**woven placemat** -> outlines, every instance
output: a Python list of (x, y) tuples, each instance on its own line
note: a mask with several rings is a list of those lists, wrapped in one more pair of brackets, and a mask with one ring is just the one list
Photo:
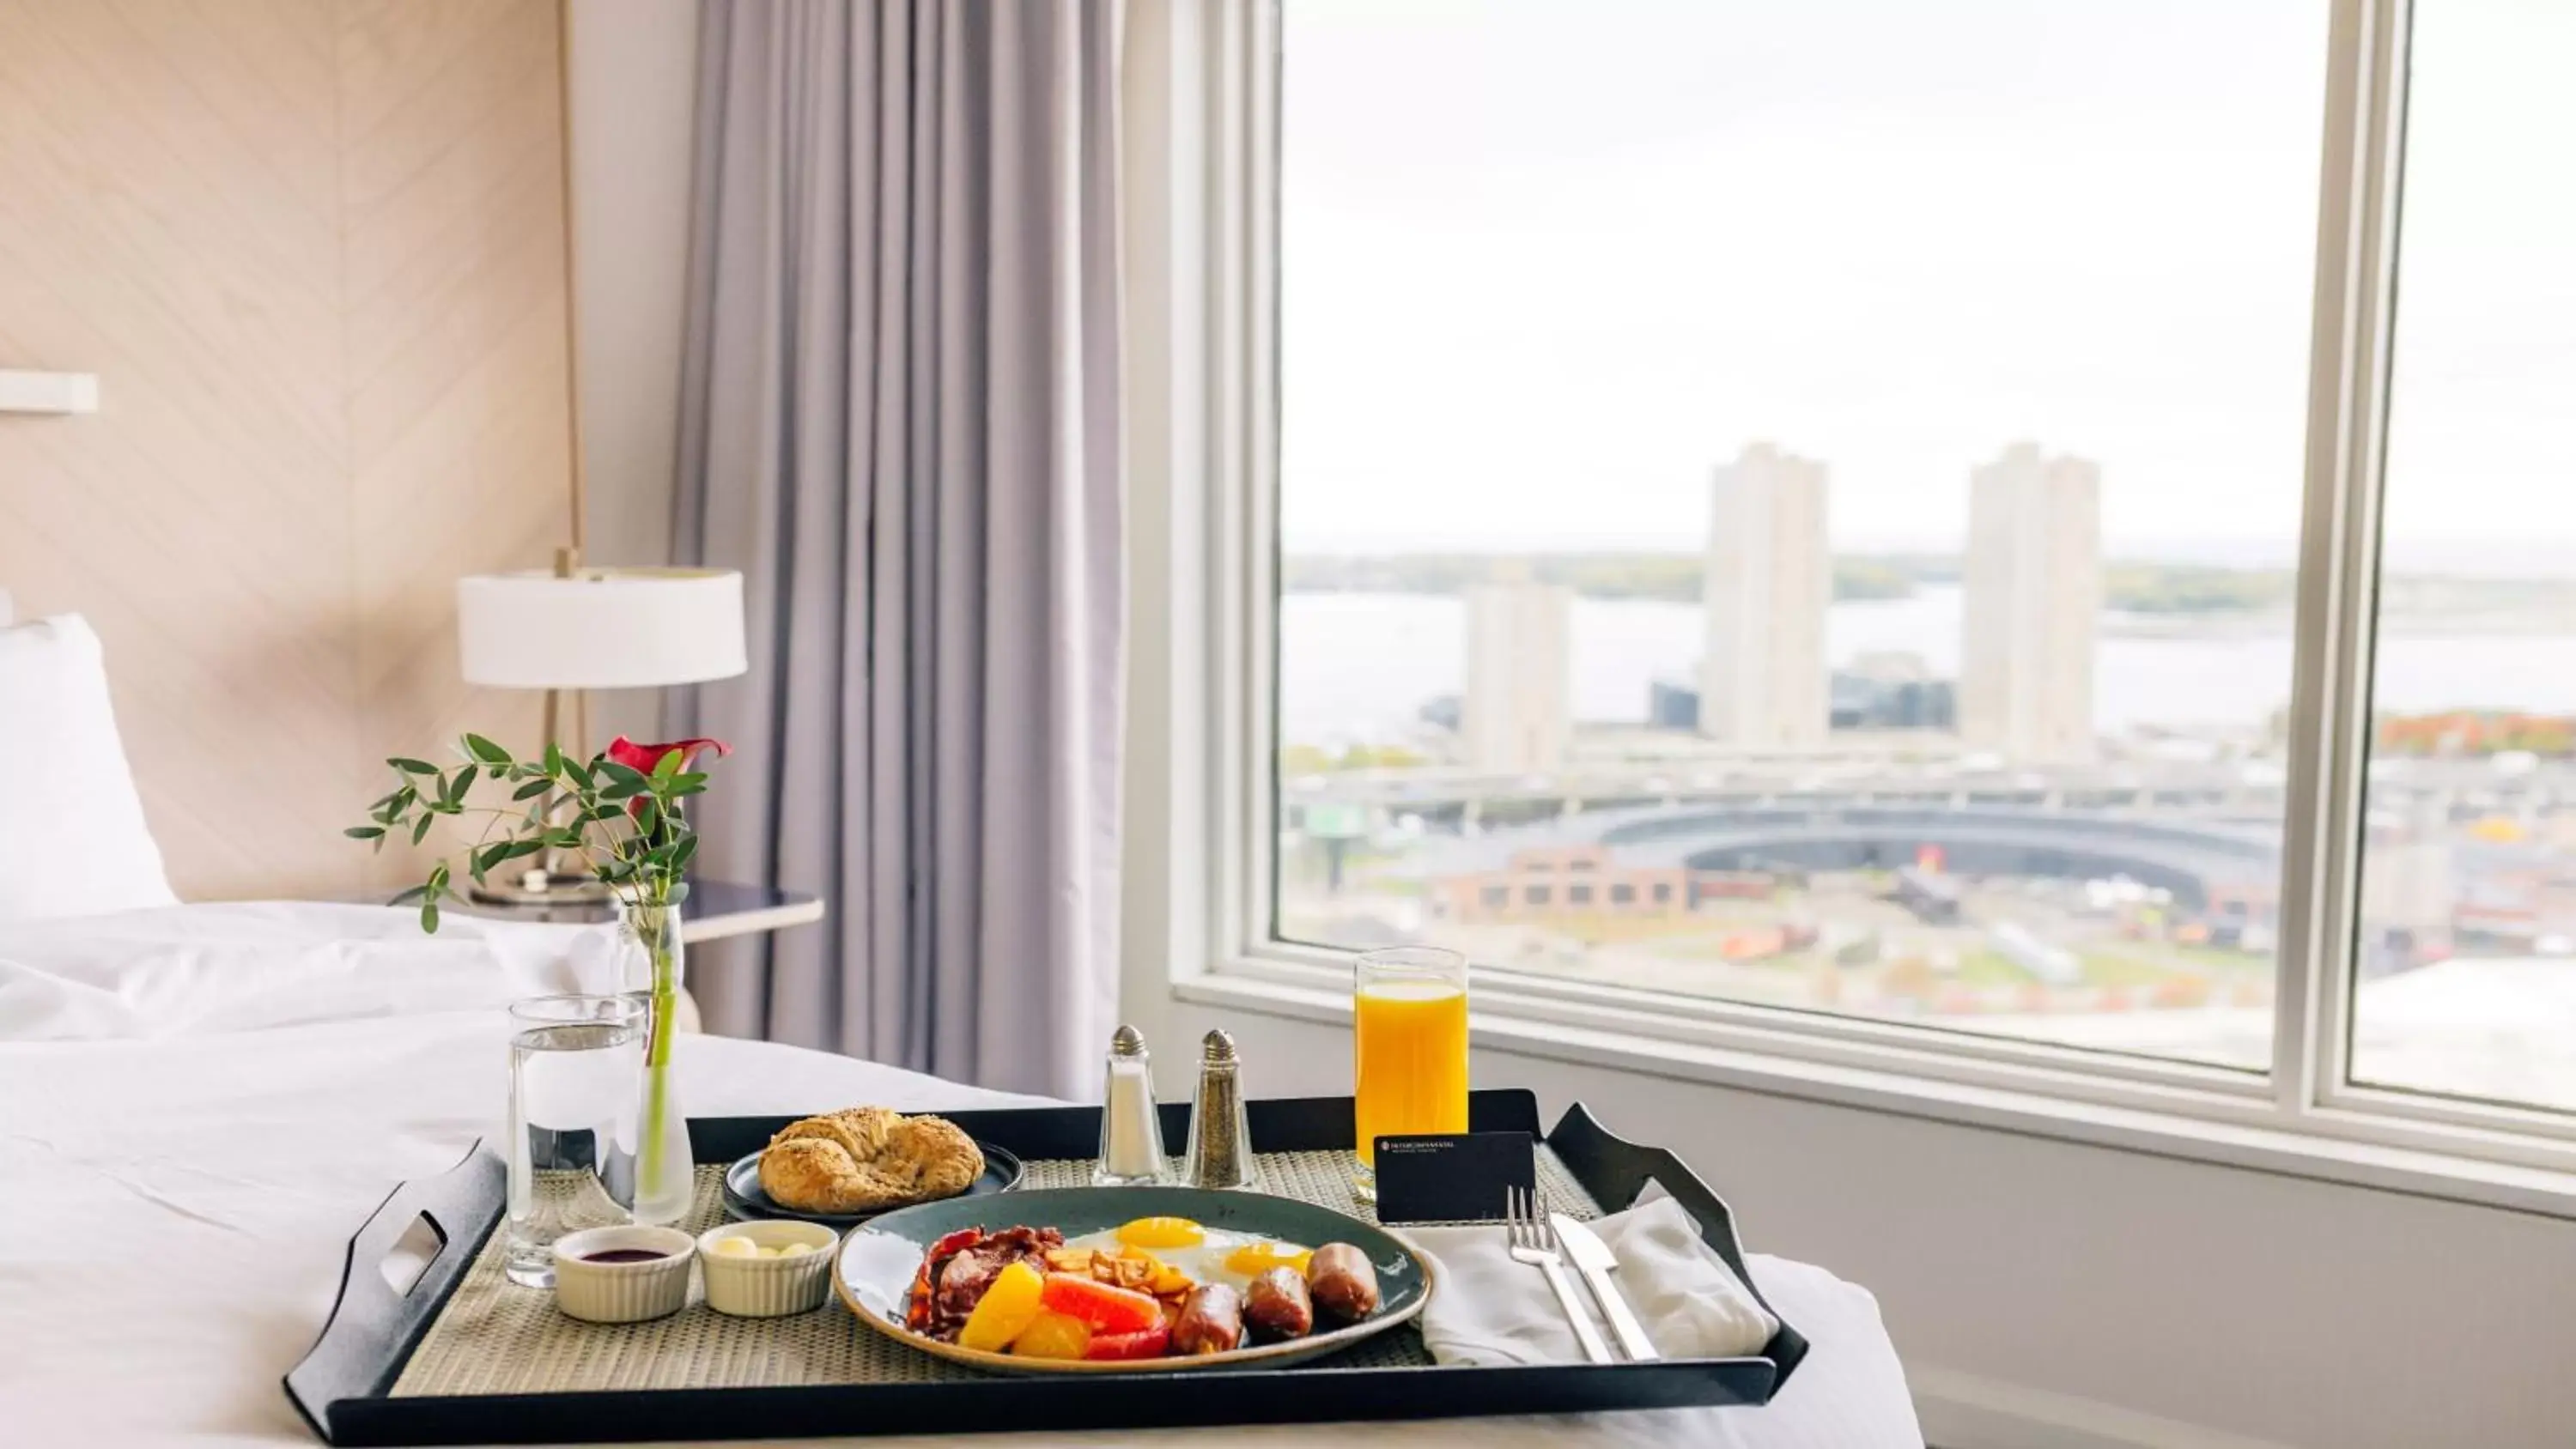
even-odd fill
[[(835, 1296), (814, 1312), (781, 1319), (738, 1319), (706, 1309), (694, 1268), (689, 1306), (669, 1318), (636, 1325), (594, 1325), (557, 1313), (550, 1292), (511, 1285), (501, 1269), (502, 1231), (495, 1231), (412, 1355), (390, 1393), (396, 1397), (837, 1384), (974, 1379), (975, 1372), (914, 1351), (859, 1325)], [(1259, 1155), (1264, 1190), (1372, 1219), (1373, 1213), (1350, 1197), (1348, 1155), (1337, 1151)], [(1431, 1362), (1414, 1327), (1406, 1324), (1327, 1360), (1343, 1367), (1416, 1366)], [(1599, 1215), (1594, 1203), (1550, 1152), (1539, 1148), (1540, 1193), (1550, 1209), (1587, 1219)], [(720, 1197), (722, 1166), (698, 1167), (694, 1209), (678, 1226), (696, 1234), (725, 1220)], [(1093, 1164), (1084, 1159), (1029, 1161), (1024, 1185), (1032, 1188), (1085, 1186)]]

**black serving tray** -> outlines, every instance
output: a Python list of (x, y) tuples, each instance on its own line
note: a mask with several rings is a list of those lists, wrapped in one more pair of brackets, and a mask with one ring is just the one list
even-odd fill
[[(351, 1240), (339, 1298), (313, 1349), (285, 1376), (285, 1392), (320, 1437), (332, 1445), (420, 1445), (716, 1439), (1431, 1418), (1766, 1404), (1807, 1353), (1808, 1342), (1786, 1323), (1758, 1357), (1535, 1366), (1335, 1368), (1333, 1358), (1276, 1369), (995, 1378), (955, 1381), (392, 1398), (390, 1388), (505, 1212), (505, 1166), (480, 1143), (448, 1174), (399, 1186)], [(1757, 1296), (1727, 1205), (1671, 1152), (1614, 1137), (1578, 1102), (1543, 1140), (1605, 1212), (1627, 1206), (1653, 1180), (1695, 1217), (1704, 1238)], [(965, 1130), (1029, 1160), (1091, 1157), (1100, 1138), (1097, 1106), (944, 1112)], [(1253, 1146), (1259, 1152), (1346, 1150), (1354, 1144), (1350, 1098), (1260, 1099), (1247, 1104)], [(692, 1153), (699, 1162), (726, 1162), (759, 1148), (791, 1117), (691, 1119)], [(1526, 1089), (1473, 1092), (1471, 1130), (1540, 1132), (1537, 1098)], [(392, 1289), (378, 1265), (415, 1224), (426, 1224), (439, 1249), (407, 1293)], [(1176, 1103), (1161, 1107), (1166, 1141), (1183, 1141), (1189, 1108)]]

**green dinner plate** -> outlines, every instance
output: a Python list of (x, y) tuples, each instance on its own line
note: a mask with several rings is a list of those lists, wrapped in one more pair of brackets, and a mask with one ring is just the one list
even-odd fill
[[(1438, 1286), (1433, 1261), (1399, 1235), (1324, 1206), (1267, 1194), (1174, 1187), (1082, 1187), (1020, 1191), (993, 1198), (948, 1200), (885, 1212), (848, 1233), (834, 1268), (836, 1292), (865, 1325), (919, 1351), (985, 1370), (1010, 1373), (1156, 1372), (1251, 1366), (1275, 1367), (1329, 1354), (1416, 1318)], [(913, 1333), (902, 1323), (911, 1285), (929, 1245), (959, 1228), (1055, 1227), (1069, 1240), (1151, 1215), (1189, 1218), (1211, 1229), (1256, 1235), (1311, 1248), (1338, 1241), (1358, 1247), (1375, 1266), (1380, 1292), (1380, 1309), (1367, 1320), (1300, 1338), (1198, 1357), (1109, 1362), (1028, 1359), (962, 1348)]]

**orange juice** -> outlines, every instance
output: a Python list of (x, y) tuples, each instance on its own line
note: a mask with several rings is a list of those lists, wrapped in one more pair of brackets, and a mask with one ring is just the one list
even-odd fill
[(1397, 979), (1363, 982), (1355, 994), (1355, 1088), (1357, 1153), (1362, 1163), (1373, 1165), (1373, 1146), (1376, 1136), (1427, 1133), (1459, 1133), (1468, 1130), (1468, 997), (1463, 985), (1450, 981)]

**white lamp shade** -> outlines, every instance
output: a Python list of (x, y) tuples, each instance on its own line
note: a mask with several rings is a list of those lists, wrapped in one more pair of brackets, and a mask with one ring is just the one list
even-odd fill
[(466, 577), (457, 582), (462, 675), (470, 684), (535, 689), (611, 689), (670, 686), (736, 676), (747, 671), (742, 576), (736, 571), (680, 568), (584, 568), (564, 578), (542, 570)]

